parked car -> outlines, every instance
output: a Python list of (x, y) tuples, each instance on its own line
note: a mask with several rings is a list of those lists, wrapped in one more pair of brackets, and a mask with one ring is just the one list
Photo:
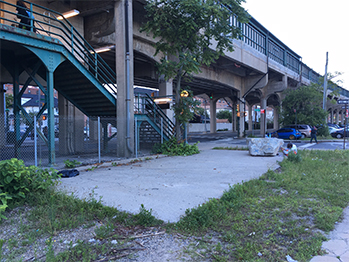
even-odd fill
[(275, 137), (283, 139), (292, 139), (290, 140), (298, 139), (302, 137), (302, 135), (300, 131), (293, 128), (282, 128), (272, 133), (270, 133), (271, 137)]
[(329, 132), (331, 134), (334, 132), (341, 130), (343, 128), (336, 128), (332, 126), (328, 126)]
[(287, 125), (283, 127), (286, 128), (293, 128), (300, 131), (301, 133), (301, 137), (303, 138), (307, 137), (311, 137), (311, 127), (309, 125), (303, 124), (299, 124), (295, 125)]
[[(344, 137), (344, 128), (340, 129), (339, 129), (331, 133), (331, 136), (335, 138), (338, 138), (339, 139)], [(348, 126), (345, 130), (345, 136), (348, 137), (349, 137), (349, 128)]]
[(341, 127), (339, 125), (330, 123), (327, 123), (328, 127), (334, 127), (332, 128), (340, 129)]

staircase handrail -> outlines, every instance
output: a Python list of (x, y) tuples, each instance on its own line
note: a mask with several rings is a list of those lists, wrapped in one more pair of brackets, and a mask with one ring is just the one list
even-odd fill
[(156, 124), (157, 124), (160, 129), (161, 119), (162, 119), (163, 126), (164, 132), (168, 138), (169, 138), (175, 135), (175, 125), (170, 119), (154, 101), (148, 94), (144, 93), (139, 93), (135, 94), (135, 110), (136, 114), (145, 114)]
[[(36, 29), (36, 34), (41, 35), (42, 40), (50, 41), (51, 39), (46, 37), (54, 37), (60, 41), (88, 70), (104, 87), (109, 92), (115, 96), (116, 94), (116, 74), (94, 49), (81, 35), (62, 14), (51, 9), (23, 0), (27, 4), (28, 8), (35, 18), (31, 20), (30, 32), (34, 32)], [(4, 21), (10, 25), (18, 27), (22, 24), (14, 19), (10, 19), (8, 15), (17, 17), (17, 14), (7, 9), (16, 8), (19, 6), (7, 2), (3, 0), (0, 0), (0, 3), (4, 3), (4, 8), (0, 8), (0, 20)], [(57, 17), (62, 17), (62, 19), (58, 21)], [(6, 9), (6, 5), (11, 8)], [(36, 36), (34, 34), (30, 36)], [(36, 24), (40, 27), (34, 25)]]

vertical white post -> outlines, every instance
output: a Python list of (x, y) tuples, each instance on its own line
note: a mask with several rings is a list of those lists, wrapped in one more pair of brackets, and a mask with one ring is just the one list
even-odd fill
[(135, 157), (138, 158), (138, 128), (137, 121), (137, 117), (135, 117)]
[(100, 164), (101, 162), (101, 141), (100, 126), (100, 117), (98, 117), (97, 125), (98, 141), (98, 158)]
[(34, 140), (34, 157), (35, 161), (34, 165), (37, 166), (37, 137), (36, 122), (36, 115), (34, 115), (34, 126), (33, 130)]

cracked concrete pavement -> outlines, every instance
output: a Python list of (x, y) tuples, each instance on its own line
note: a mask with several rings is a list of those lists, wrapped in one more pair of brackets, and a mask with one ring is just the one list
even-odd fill
[[(147, 210), (152, 209), (153, 215), (167, 222), (177, 222), (188, 208), (193, 208), (205, 202), (211, 198), (218, 198), (232, 185), (258, 177), (270, 169), (276, 169), (278, 166), (277, 161), (282, 161), (282, 156), (268, 157), (251, 157), (247, 151), (221, 150), (212, 150), (216, 146), (235, 146), (232, 139), (221, 140), (199, 143), (200, 154), (182, 157), (151, 156), (152, 160), (147, 160), (131, 163), (131, 159), (116, 161), (120, 166), (114, 166), (110, 163), (105, 163), (93, 170), (87, 171), (88, 167), (79, 167), (80, 175), (72, 178), (62, 178), (60, 188), (81, 198), (89, 198), (93, 193), (95, 198), (101, 197), (104, 204), (133, 213), (138, 213), (142, 203)], [(328, 234), (328, 241), (324, 242), (322, 247), (329, 254), (314, 257), (310, 262), (349, 262), (349, 206), (343, 211), (344, 218), (342, 222), (337, 224), (334, 230)]]
[[(72, 178), (62, 178), (60, 188), (81, 198), (88, 198), (93, 191), (96, 198), (102, 197), (102, 203), (133, 213), (138, 213), (142, 203), (147, 210), (152, 209), (154, 216), (166, 222), (177, 222), (188, 208), (193, 208), (205, 202), (211, 198), (218, 198), (232, 185), (258, 177), (270, 169), (278, 168), (277, 160), (282, 160), (281, 156), (271, 157), (251, 157), (247, 151), (221, 150), (211, 150), (218, 143), (212, 142), (198, 144), (202, 153), (190, 156), (156, 157), (152, 156), (153, 159), (125, 165), (114, 166), (110, 163), (106, 163), (91, 171), (87, 171), (88, 167), (80, 168), (80, 175)], [(121, 165), (124, 161), (117, 161)]]

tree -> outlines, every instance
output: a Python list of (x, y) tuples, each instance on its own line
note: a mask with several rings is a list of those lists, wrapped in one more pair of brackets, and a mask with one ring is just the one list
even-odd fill
[[(190, 79), (193, 73), (200, 73), (202, 65), (208, 66), (222, 55), (223, 55), (225, 50), (233, 51), (233, 39), (239, 37), (241, 33), (240, 27), (230, 21), (233, 14), (239, 23), (244, 23), (248, 22), (248, 13), (241, 7), (241, 3), (245, 0), (223, 0), (219, 1), (209, 0), (147, 0), (146, 11), (147, 21), (141, 30), (153, 34), (153, 37), (159, 39), (155, 45), (156, 50), (154, 55), (161, 54), (160, 62), (157, 66), (159, 74), (164, 76), (166, 80), (173, 79), (176, 84), (175, 91), (175, 110), (181, 112), (181, 110), (176, 110), (176, 106), (180, 106), (181, 81), (185, 78)], [(176, 128), (177, 138), (179, 138), (181, 121), (189, 121), (176, 114)]]
[(322, 87), (318, 84), (314, 83), (308, 86), (303, 86), (294, 90), (289, 89), (285, 91), (285, 97), (282, 102), (282, 106), (280, 123), (283, 125), (295, 124), (297, 116), (297, 123), (303, 124), (314, 125), (321, 125), (325, 124), (327, 113), (322, 107), (323, 94), (322, 93)]
[(14, 99), (12, 94), (5, 94), (6, 106), (6, 108), (12, 107), (13, 105), (13, 99)]
[(219, 119), (228, 119), (229, 123), (232, 123), (232, 112), (229, 110), (222, 110), (218, 112), (216, 116)]

